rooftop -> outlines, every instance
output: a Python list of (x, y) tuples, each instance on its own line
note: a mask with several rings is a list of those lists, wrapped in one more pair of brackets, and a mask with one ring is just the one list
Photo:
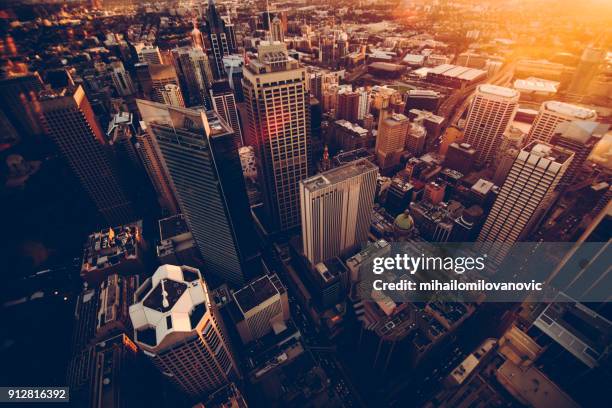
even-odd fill
[(377, 166), (376, 166), (366, 159), (360, 159), (332, 169), (302, 181), (304, 188), (312, 192), (325, 188), (340, 182), (360, 175), (370, 171), (377, 170)]
[(528, 159), (529, 154), (536, 156), (545, 158), (555, 163), (562, 164), (569, 160), (573, 157), (573, 152), (560, 147), (550, 145), (535, 141), (523, 148), (519, 154), (518, 159), (524, 160)]
[(89, 236), (85, 245), (83, 261), (81, 269), (81, 273), (96, 270), (101, 270), (112, 267), (128, 259), (136, 259), (138, 255), (137, 245), (140, 240), (140, 236), (142, 228), (142, 221), (136, 221), (136, 222), (104, 230), (94, 233)]
[(546, 101), (542, 106), (542, 108), (559, 114), (568, 116), (583, 120), (594, 119), (597, 117), (597, 113), (594, 110), (563, 102), (555, 101)]
[(136, 341), (149, 347), (155, 347), (161, 344), (166, 336), (173, 332), (189, 332), (194, 330), (206, 312), (209, 305), (208, 292), (198, 269), (192, 268), (186, 266), (162, 265), (155, 272), (153, 276), (145, 281), (136, 292), (135, 297), (136, 303), (130, 306), (129, 311), (132, 324), (135, 330), (135, 337)]
[(451, 64), (443, 64), (429, 70), (428, 74), (440, 75), (452, 78), (456, 78), (468, 81), (471, 81), (486, 75), (486, 71), (478, 69), (459, 66)]
[(183, 214), (177, 214), (170, 217), (159, 220), (160, 238), (161, 240), (165, 240), (170, 239), (179, 235), (190, 232)]
[(479, 86), (478, 85), (478, 90), (482, 93), (484, 93), (506, 98), (519, 98), (519, 92), (513, 89), (490, 84), (484, 84)]
[(286, 291), (276, 276), (277, 275), (264, 275), (264, 276), (253, 281), (241, 289), (233, 293), (234, 298), (242, 313), (245, 314), (250, 310), (254, 308), (269, 299)]

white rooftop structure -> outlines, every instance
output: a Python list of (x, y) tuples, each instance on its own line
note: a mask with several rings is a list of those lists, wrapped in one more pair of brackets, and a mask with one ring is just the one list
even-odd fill
[(519, 79), (515, 80), (513, 86), (517, 91), (527, 93), (532, 93), (555, 94), (558, 90), (559, 82), (546, 80), (533, 77), (525, 79)]
[(519, 92), (513, 89), (490, 84), (484, 84), (477, 87), (480, 92), (494, 95), (506, 98), (514, 98), (519, 96)]
[(543, 104), (547, 110), (560, 114), (584, 120), (591, 119), (595, 119), (597, 115), (594, 110), (563, 102), (555, 101), (548, 101)]
[(185, 266), (162, 265), (156, 271), (136, 292), (136, 303), (130, 306), (129, 313), (135, 332), (135, 341), (154, 347), (160, 345), (169, 334), (176, 332), (190, 332), (195, 329), (201, 318), (210, 306), (210, 302), (206, 286), (202, 280), (199, 270)]

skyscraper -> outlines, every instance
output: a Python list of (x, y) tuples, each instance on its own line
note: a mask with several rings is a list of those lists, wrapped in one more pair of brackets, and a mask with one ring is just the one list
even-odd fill
[(248, 276), (256, 273), (258, 265), (256, 244), (253, 240), (254, 234), (237, 147), (232, 129), (214, 113), (169, 106), (142, 100), (136, 100), (148, 132), (155, 138), (176, 193), (176, 197), (209, 272), (234, 284), (243, 285)]
[(281, 20), (277, 16), (272, 19), (270, 32), (271, 30), (271, 37), (272, 41), (276, 41), (283, 42), (284, 40), (284, 34)]
[(28, 135), (33, 136), (42, 134), (43, 132), (36, 110), (36, 103), (38, 98), (38, 94), (43, 88), (43, 83), (38, 73), (27, 74), (11, 77), (0, 80), (0, 106), (19, 134), (22, 136)]
[(371, 220), (371, 213), (374, 201), (378, 168), (366, 159), (360, 159), (301, 181), (300, 188), (303, 248), (306, 258), (313, 264), (338, 256), (344, 251), (366, 242)]
[(137, 51), (139, 61), (150, 64), (162, 64), (163, 60), (160, 51), (158, 47), (150, 45), (141, 45)]
[(214, 60), (212, 66), (215, 78), (218, 79), (225, 76), (223, 57), (232, 54), (236, 52), (235, 33), (234, 35), (233, 25), (226, 23), (219, 14), (216, 8), (214, 0), (209, 0), (206, 15), (206, 30), (211, 46), (211, 52)]
[(165, 84), (159, 91), (162, 97), (164, 103), (168, 105), (183, 107), (185, 106), (184, 100), (182, 96), (181, 90), (179, 86), (175, 84)]
[(465, 128), (464, 140), (477, 150), (476, 161), (480, 164), (490, 164), (494, 156), (500, 140), (512, 122), (518, 108), (519, 92), (512, 89), (488, 84), (477, 86), (476, 94), (470, 106)]
[(251, 61), (244, 71), (243, 87), (247, 108), (246, 145), (254, 146), (259, 160), (259, 175), (264, 197), (264, 208), (273, 230), (286, 230), (299, 226), (300, 221), (299, 206), (299, 182), (309, 175), (309, 145), (310, 133), (309, 100), (306, 88), (306, 71), (293, 59), (289, 57), (286, 46), (280, 42), (260, 42), (257, 60)]
[(593, 46), (588, 46), (584, 51), (568, 89), (568, 92), (575, 94), (583, 95), (587, 93), (590, 84), (597, 73), (599, 68), (606, 60), (607, 51), (603, 48), (597, 48)]
[(575, 153), (574, 157), (562, 180), (562, 184), (570, 184), (574, 182), (586, 160), (595, 146), (605, 135), (609, 129), (610, 125), (589, 121), (574, 121), (568, 122), (560, 123), (552, 137), (550, 144), (564, 148)]
[[(177, 104), (174, 106), (184, 106), (184, 102), (175, 68), (171, 65), (159, 64), (149, 64), (148, 67), (151, 83), (151, 88), (150, 99), (156, 102)], [(168, 88), (167, 89), (166, 85), (174, 85)]]
[(406, 138), (410, 125), (409, 119), (404, 115), (400, 113), (393, 113), (389, 114), (385, 109), (381, 113), (375, 147), (377, 160), (379, 165), (382, 169), (387, 169), (397, 164), (399, 160), (399, 154), (404, 150)]
[(65, 89), (47, 93), (42, 95), (40, 102), (44, 120), (44, 128), (54, 141), (97, 208), (107, 221), (107, 225), (118, 225), (134, 220), (134, 212), (128, 195), (121, 183), (117, 168), (110, 148), (82, 87), (74, 89)]
[(156, 193), (161, 207), (172, 214), (177, 213), (178, 206), (170, 179), (164, 166), (163, 160), (159, 151), (155, 137), (146, 130), (146, 124), (141, 121), (142, 132), (136, 134), (136, 145), (137, 151)]
[(355, 124), (359, 119), (361, 97), (360, 93), (349, 88), (343, 88), (338, 91), (337, 98), (338, 98), (337, 105), (336, 119), (343, 119)]
[(114, 85), (118, 95), (123, 96), (133, 95), (135, 92), (135, 88), (131, 78), (129, 74), (125, 69), (123, 63), (120, 61), (114, 61), (110, 63), (110, 74)]
[[(482, 242), (511, 243), (521, 240), (537, 222), (548, 204), (555, 189), (571, 163), (574, 153), (562, 148), (536, 142), (533, 142), (520, 151), (507, 177), (479, 235), (478, 241)], [(494, 259), (501, 261), (506, 254), (500, 253), (493, 253)]]
[(178, 60), (179, 64), (187, 89), (189, 96), (189, 101), (190, 105), (198, 105), (207, 104), (208, 100), (208, 90), (213, 80), (213, 75), (208, 56), (201, 48), (192, 48), (185, 47), (172, 50)]
[(242, 130), (240, 124), (239, 115), (237, 109), (235, 96), (227, 80), (221, 81), (216, 81), (212, 86), (210, 92), (212, 100), (212, 107), (219, 115), (224, 120), (231, 126), (234, 131), (237, 145), (241, 146), (244, 144), (242, 136)]
[(553, 101), (547, 101), (542, 104), (538, 114), (532, 126), (528, 135), (528, 142), (534, 141), (534, 140), (545, 143), (550, 143), (551, 138), (555, 132), (558, 124), (565, 122), (576, 120), (589, 121), (593, 121), (597, 119), (597, 113), (593, 110), (563, 102)]
[(157, 369), (175, 385), (192, 398), (207, 394), (227, 384), (239, 374), (221, 319), (215, 304), (211, 299), (208, 288), (198, 269), (185, 266), (163, 265), (158, 268), (151, 278), (147, 279), (135, 293), (136, 303), (130, 306), (129, 312), (134, 331), (135, 342), (153, 362)]

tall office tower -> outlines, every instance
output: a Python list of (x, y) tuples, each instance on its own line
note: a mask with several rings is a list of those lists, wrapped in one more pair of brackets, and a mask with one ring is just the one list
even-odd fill
[[(571, 163), (574, 153), (562, 148), (536, 142), (533, 142), (520, 151), (507, 177), (479, 235), (478, 241), (490, 243), (511, 243), (521, 240), (537, 222), (549, 203), (555, 189)], [(491, 255), (494, 260), (501, 262), (505, 255), (503, 250), (494, 249)]]
[(600, 67), (606, 60), (607, 51), (603, 48), (596, 48), (592, 46), (588, 46), (584, 51), (568, 89), (569, 93), (582, 95), (586, 94), (591, 82), (597, 73)]
[(551, 139), (550, 144), (561, 147), (576, 153), (561, 182), (565, 185), (573, 183), (576, 179), (585, 162), (595, 146), (605, 135), (609, 129), (610, 125), (586, 121), (575, 121), (571, 122), (565, 122), (558, 125), (556, 130)]
[(496, 157), (495, 172), (493, 178), (493, 183), (498, 186), (502, 186), (512, 167), (520, 151), (520, 150), (514, 147), (509, 148), (504, 150), (503, 153), (499, 153)]
[(38, 73), (27, 74), (11, 77), (0, 80), (0, 109), (2, 109), (13, 126), (22, 137), (27, 135), (32, 136), (41, 135), (43, 132), (37, 112), (36, 105), (38, 98), (38, 93), (43, 89), (44, 85)]
[(223, 58), (224, 67), (230, 86), (234, 92), (235, 97), (237, 102), (240, 103), (244, 101), (244, 95), (242, 87), (243, 69), (245, 63), (243, 55), (230, 55)]
[(472, 146), (466, 143), (451, 143), (445, 156), (444, 165), (449, 168), (460, 172), (464, 175), (469, 174), (473, 169), (474, 164), (477, 152)]
[(524, 132), (520, 129), (511, 125), (506, 132), (502, 135), (502, 138), (498, 148), (497, 148), (495, 156), (495, 163), (497, 167), (497, 165), (501, 159), (501, 158), (506, 156), (506, 152), (511, 149), (516, 151), (520, 150), (523, 145), (526, 136)]
[(339, 59), (343, 59), (348, 53), (348, 35), (344, 32), (342, 32), (339, 37), (337, 43), (338, 57)]
[(368, 113), (369, 115), (370, 109), (370, 97), (369, 92), (365, 87), (361, 87), (356, 89), (355, 88), (355, 92), (359, 93), (359, 100), (358, 119), (363, 120)]
[(216, 81), (212, 86), (210, 91), (213, 109), (218, 113), (220, 117), (228, 123), (233, 128), (235, 135), (235, 142), (238, 146), (242, 146), (244, 143), (242, 137), (242, 130), (240, 125), (239, 116), (236, 105), (234, 94), (227, 80), (223, 80), (221, 81)]
[(271, 23), (271, 27), (270, 32), (272, 41), (276, 41), (283, 42), (284, 40), (284, 34), (281, 21), (278, 17), (274, 17)]
[(73, 171), (94, 203), (109, 225), (117, 225), (133, 221), (134, 215), (132, 204), (128, 199), (128, 195), (120, 183), (120, 179), (107, 142), (82, 87), (74, 89), (66, 89), (41, 95), (40, 101), (45, 129), (57, 145)]
[(141, 122), (142, 132), (136, 134), (136, 145), (137, 151), (156, 193), (161, 207), (172, 214), (176, 214), (178, 207), (171, 181), (164, 166), (163, 160), (160, 154), (155, 137), (146, 131), (146, 123)]
[(239, 374), (221, 318), (215, 304), (211, 299), (208, 288), (198, 269), (185, 266), (163, 265), (156, 270), (152, 277), (146, 280), (135, 293), (136, 303), (130, 306), (129, 312), (134, 332), (134, 341), (152, 361), (156, 368), (181, 390), (193, 398), (202, 396), (226, 385)]
[(420, 156), (424, 152), (425, 144), (427, 136), (427, 132), (425, 128), (421, 122), (412, 122), (407, 133), (405, 146), (407, 150), (415, 156)]
[(336, 119), (343, 119), (355, 124), (359, 119), (361, 96), (359, 92), (354, 91), (349, 87), (339, 89), (337, 96), (337, 102)]
[(212, 64), (213, 72), (215, 79), (219, 79), (225, 75), (223, 61), (223, 57), (237, 52), (233, 26), (228, 27), (226, 23), (221, 17), (216, 9), (214, 0), (209, 0), (206, 15), (206, 27), (207, 33), (211, 46), (211, 52), (214, 60)]
[(300, 221), (299, 206), (299, 182), (309, 176), (309, 147), (310, 131), (309, 100), (306, 88), (306, 71), (293, 59), (289, 57), (286, 46), (282, 43), (265, 41), (260, 43), (257, 60), (251, 61), (244, 71), (243, 87), (247, 108), (246, 145), (254, 146), (259, 162), (259, 175), (264, 197), (264, 208), (273, 230), (286, 230), (299, 226)]
[(197, 48), (203, 50), (205, 50), (204, 39), (202, 34), (200, 30), (198, 29), (197, 24), (197, 19), (193, 19), (193, 29), (190, 34), (193, 48)]
[(174, 188), (178, 202), (209, 272), (233, 284), (242, 285), (258, 266), (256, 243), (253, 239), (254, 233), (241, 167), (233, 130), (212, 111), (207, 112), (164, 105), (143, 100), (136, 100), (148, 132), (155, 138)]
[(606, 207), (595, 213), (595, 217), (589, 222), (581, 224), (580, 234), (571, 249), (565, 255), (557, 267), (547, 278), (546, 283), (551, 283), (556, 288), (573, 298), (582, 299), (603, 300), (609, 297), (608, 290), (611, 277), (609, 263), (606, 259), (612, 240), (612, 203), (608, 203)]
[(163, 64), (162, 56), (158, 47), (149, 45), (144, 45), (137, 50), (137, 52), (139, 61), (150, 64)]
[(173, 106), (184, 107), (185, 105), (182, 95), (181, 90), (179, 86), (175, 84), (166, 84), (163, 88), (158, 91), (162, 94), (161, 95), (164, 103)]
[(490, 164), (501, 139), (513, 120), (518, 108), (519, 92), (512, 89), (488, 84), (477, 86), (476, 94), (470, 106), (464, 133), (464, 140), (477, 150), (476, 162), (480, 164)]
[(208, 90), (213, 80), (213, 76), (208, 56), (201, 48), (179, 48), (172, 51), (176, 53), (185, 82), (189, 96), (189, 101), (191, 106), (196, 105), (207, 105), (209, 101)]
[[(148, 67), (151, 83), (150, 99), (156, 102), (163, 103), (168, 103), (169, 92), (173, 92), (174, 96), (171, 100), (179, 104), (175, 106), (184, 106), (184, 102), (180, 88), (179, 81), (175, 70), (172, 65), (156, 64), (149, 64)], [(177, 87), (166, 89), (166, 85), (173, 85)]]
[(271, 332), (278, 333), (287, 328), (286, 323), (290, 317), (290, 312), (287, 291), (276, 274), (268, 275), (258, 278), (232, 294), (237, 313), (231, 313), (236, 319), (236, 327), (243, 343), (247, 344), (262, 337)]
[(301, 181), (300, 186), (301, 215), (302, 219), (302, 235), (304, 254), (313, 265), (340, 255), (346, 250), (351, 249), (366, 242), (371, 220), (371, 215), (376, 189), (376, 180), (378, 176), (378, 168), (366, 159), (360, 159)]
[(381, 169), (387, 169), (396, 165), (399, 161), (399, 154), (404, 150), (406, 138), (410, 125), (410, 121), (405, 115), (398, 113), (392, 113), (390, 114), (383, 110), (381, 114), (375, 148), (378, 163)]
[(550, 143), (550, 140), (556, 129), (559, 123), (577, 120), (588, 121), (595, 121), (597, 118), (597, 113), (593, 110), (562, 102), (552, 101), (547, 101), (542, 104), (528, 135), (527, 142), (538, 141), (545, 143)]
[(118, 95), (123, 96), (133, 95), (136, 91), (133, 83), (131, 78), (129, 74), (125, 69), (123, 63), (120, 61), (114, 61), (110, 63), (110, 74), (116, 91)]

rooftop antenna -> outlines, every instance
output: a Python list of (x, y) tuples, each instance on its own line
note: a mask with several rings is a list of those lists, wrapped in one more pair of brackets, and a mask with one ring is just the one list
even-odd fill
[(271, 24), (269, 8), (269, 0), (266, 0), (266, 10), (268, 25), (268, 30), (267, 34), (268, 38), (268, 41), (272, 42), (272, 35), (271, 28), (272, 30)]

